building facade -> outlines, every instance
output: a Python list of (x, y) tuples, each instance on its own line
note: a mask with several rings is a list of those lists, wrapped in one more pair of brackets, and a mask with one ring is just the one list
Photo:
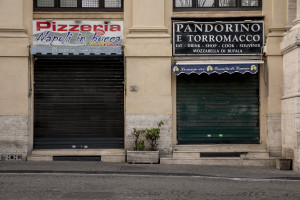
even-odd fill
[(51, 160), (57, 156), (101, 156), (102, 161), (113, 162), (126, 162), (126, 150), (132, 149), (134, 139), (132, 135), (133, 128), (154, 128), (159, 121), (163, 121), (159, 146), (162, 163), (258, 165), (269, 166), (275, 165), (274, 157), (282, 157), (293, 159), (293, 169), (298, 171), (300, 162), (297, 105), (299, 79), (298, 75), (298, 17), (297, 0), (218, 0), (214, 1), (174, 0), (39, 0), (0, 0), (0, 78), (1, 87), (0, 102), (0, 153), (3, 159)]

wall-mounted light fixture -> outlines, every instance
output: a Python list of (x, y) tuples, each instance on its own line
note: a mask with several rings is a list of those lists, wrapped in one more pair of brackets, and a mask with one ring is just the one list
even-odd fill
[(80, 24), (82, 21), (83, 20), (76, 19), (75, 22), (76, 24)]

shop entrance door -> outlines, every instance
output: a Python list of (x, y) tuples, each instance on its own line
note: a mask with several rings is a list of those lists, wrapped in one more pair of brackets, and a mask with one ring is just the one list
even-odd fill
[(123, 56), (41, 56), (36, 59), (34, 70), (34, 149), (75, 149), (82, 148), (86, 149), (105, 148), (124, 148), (124, 71)]
[(183, 74), (177, 75), (177, 137), (179, 144), (194, 144), (209, 143), (213, 144), (220, 143), (247, 144), (259, 143), (259, 83), (258, 74), (252, 74), (248, 73), (242, 74), (237, 73), (231, 74), (223, 73), (225, 74), (200, 74), (202, 75), (194, 74), (189, 75)]

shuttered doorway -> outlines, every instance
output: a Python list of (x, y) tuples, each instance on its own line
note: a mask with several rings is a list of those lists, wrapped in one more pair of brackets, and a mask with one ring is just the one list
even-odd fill
[(244, 144), (259, 143), (259, 85), (258, 74), (249, 74), (251, 73), (241, 74), (237, 73), (231, 74), (223, 73), (225, 74), (210, 74), (212, 75), (203, 74), (199, 75), (195, 74), (188, 75), (182, 74), (177, 77), (177, 137), (179, 144), (223, 143)]
[(124, 148), (124, 89), (123, 85), (124, 81), (124, 68), (122, 56), (41, 56), (36, 59), (34, 70), (34, 149), (61, 149), (82, 148), (86, 149), (105, 148)]

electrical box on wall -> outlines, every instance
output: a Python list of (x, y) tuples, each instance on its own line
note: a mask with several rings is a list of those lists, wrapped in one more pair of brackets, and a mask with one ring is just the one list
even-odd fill
[(130, 87), (130, 91), (137, 92), (138, 88), (136, 85), (131, 85)]

